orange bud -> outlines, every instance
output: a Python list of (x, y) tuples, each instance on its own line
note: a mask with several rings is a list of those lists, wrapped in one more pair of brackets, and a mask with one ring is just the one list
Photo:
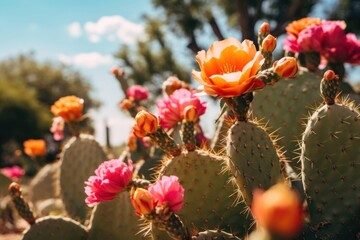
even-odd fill
[(270, 34), (268, 35), (264, 38), (264, 39), (262, 43), (262, 50), (268, 52), (273, 52), (275, 50), (277, 42), (276, 38)]
[(151, 195), (148, 191), (148, 190), (141, 188), (137, 188), (132, 195), (131, 198), (132, 205), (134, 206), (135, 210), (138, 215), (146, 215), (150, 213), (151, 213), (155, 206), (154, 201)]
[(136, 131), (137, 131), (141, 134), (139, 135), (146, 135), (155, 132), (159, 124), (156, 116), (144, 110), (140, 110), (142, 111), (138, 112), (135, 118), (137, 128)]
[(333, 70), (327, 70), (324, 74), (323, 76), (325, 80), (331, 80), (338, 79), (338, 74), (337, 76)]
[(270, 32), (270, 27), (269, 23), (265, 22), (261, 24), (259, 31), (261, 33), (265, 33), (265, 34)]
[(68, 96), (58, 99), (51, 107), (51, 111), (55, 116), (59, 116), (63, 118), (65, 122), (78, 121), (82, 120), (83, 112), (82, 114), (83, 108), (84, 100), (75, 96)]
[(184, 119), (187, 121), (194, 121), (198, 118), (196, 108), (196, 107), (191, 105), (186, 107), (185, 106), (184, 113)]
[(137, 147), (137, 138), (135, 134), (133, 133), (132, 132), (129, 136), (128, 140), (128, 144), (127, 144), (130, 150), (132, 151), (136, 151)]
[(296, 235), (301, 230), (303, 219), (303, 211), (301, 202), (297, 193), (290, 189), (287, 185), (281, 183), (275, 185), (265, 192), (261, 190), (255, 190), (253, 201), (251, 208), (253, 216), (257, 223), (259, 225), (271, 232), (284, 236), (290, 237)]
[(119, 68), (115, 66), (115, 68), (114, 66), (111, 70), (111, 73), (115, 76), (125, 76), (125, 71), (124, 71)]
[(46, 155), (46, 143), (44, 140), (40, 139), (30, 139), (23, 142), (24, 150), (25, 154), (26, 154), (31, 157), (42, 156)]
[(291, 78), (295, 77), (298, 71), (298, 65), (296, 59), (293, 57), (284, 57), (279, 60), (275, 62), (274, 61), (273, 68), (276, 74), (280, 76), (282, 78)]
[(119, 107), (123, 110), (128, 110), (133, 107), (134, 107), (134, 102), (130, 99), (125, 98), (125, 99), (122, 100), (119, 105), (121, 106)]

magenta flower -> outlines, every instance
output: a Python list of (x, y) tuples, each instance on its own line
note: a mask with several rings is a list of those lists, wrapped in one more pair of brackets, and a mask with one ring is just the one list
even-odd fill
[(177, 123), (182, 121), (184, 117), (184, 111), (187, 106), (193, 106), (196, 108), (197, 118), (204, 114), (206, 110), (206, 103), (200, 101), (199, 97), (194, 94), (197, 92), (184, 89), (179, 89), (175, 91), (170, 96), (166, 96), (162, 99), (157, 102), (159, 113), (160, 125), (165, 129), (169, 129), (175, 126)]
[(179, 211), (182, 207), (184, 199), (184, 190), (182, 186), (180, 185), (178, 177), (174, 176), (163, 176), (160, 181), (159, 179), (155, 184), (150, 186), (148, 189), (149, 192), (152, 196), (156, 205), (161, 205), (169, 207), (171, 211), (175, 212)]
[(63, 139), (64, 137), (64, 129), (65, 123), (63, 118), (61, 117), (54, 117), (52, 121), (52, 125), (49, 131), (53, 133), (53, 137), (55, 141), (59, 141)]
[(102, 201), (109, 201), (115, 198), (116, 194), (122, 191), (129, 183), (132, 179), (133, 175), (133, 168), (132, 163), (133, 162), (129, 161), (128, 165), (119, 159), (114, 159), (103, 162), (95, 171), (95, 176), (90, 176), (88, 180), (85, 183), (85, 192), (87, 196), (85, 200), (86, 204), (91, 207)]
[(15, 165), (11, 167), (8, 167), (0, 169), (0, 173), (1, 173), (7, 177), (14, 181), (16, 181), (25, 174), (25, 171), (20, 167), (16, 165)]
[(148, 99), (149, 95), (149, 93), (147, 89), (139, 85), (133, 85), (127, 89), (127, 96), (130, 98), (132, 98), (136, 101), (140, 101)]

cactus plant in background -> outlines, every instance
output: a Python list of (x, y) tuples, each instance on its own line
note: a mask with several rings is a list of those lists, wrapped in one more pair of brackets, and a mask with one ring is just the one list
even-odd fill
[[(64, 127), (68, 126), (74, 135), (64, 145), (59, 161), (42, 169), (29, 185), (29, 194), (23, 196), (19, 184), (13, 182), (8, 189), (19, 214), (30, 224), (22, 239), (70, 239), (79, 240), (154, 239), (158, 240), (267, 239), (355, 239), (360, 231), (359, 177), (357, 167), (360, 163), (360, 111), (352, 102), (335, 99), (338, 95), (339, 77), (332, 70), (325, 72), (320, 89), (324, 104), (320, 105), (309, 118), (303, 133), (300, 120), (312, 106), (319, 103), (319, 56), (325, 57), (331, 68), (335, 58), (343, 62), (358, 63), (357, 39), (352, 35), (345, 34), (343, 22), (307, 18), (290, 24), (287, 30), (289, 35), (285, 42), (286, 49), (297, 53), (298, 59), (287, 56), (273, 62), (272, 53), (278, 41), (270, 33), (270, 24), (261, 24), (258, 35), (259, 51), (251, 40), (240, 42), (234, 38), (230, 38), (214, 42), (207, 51), (199, 51), (196, 57), (200, 70), (193, 70), (193, 76), (201, 85), (199, 90), (192, 89), (175, 77), (168, 78), (162, 86), (164, 97), (157, 101), (158, 116), (147, 111), (149, 94), (144, 87), (137, 85), (129, 86), (123, 71), (115, 67), (112, 72), (120, 84), (125, 96), (120, 104), (134, 119), (126, 149), (119, 158), (110, 156), (91, 135), (81, 133), (78, 123), (83, 120), (83, 100), (75, 96), (62, 97), (50, 109), (56, 115), (51, 131), (58, 140), (62, 139)], [(219, 117), (218, 128), (210, 149), (197, 136), (204, 134), (199, 118), (205, 113), (206, 104), (199, 96), (201, 92), (221, 100), (222, 111)], [(300, 172), (295, 151), (301, 135), (300, 157), (302, 185), (294, 191), (290, 179), (294, 174), (291, 167)], [(323, 38), (332, 33), (342, 38), (349, 47), (345, 57), (340, 53), (342, 48), (336, 48), (336, 39)], [(33, 210), (43, 214), (57, 214), (61, 216), (34, 217)], [(24, 200), (28, 197), (35, 203), (34, 209)], [(306, 68), (297, 66), (299, 60)], [(40, 194), (42, 189), (50, 194)], [(313, 34), (320, 34), (311, 41)]]

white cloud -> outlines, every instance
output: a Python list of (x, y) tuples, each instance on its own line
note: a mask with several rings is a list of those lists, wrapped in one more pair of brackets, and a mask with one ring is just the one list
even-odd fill
[(69, 34), (73, 37), (76, 38), (80, 37), (82, 34), (82, 30), (81, 26), (79, 22), (74, 22), (70, 24), (67, 29)]
[(84, 25), (84, 29), (87, 34), (90, 41), (95, 43), (100, 41), (103, 37), (109, 41), (119, 40), (127, 44), (132, 44), (138, 39), (144, 36), (144, 26), (140, 24), (134, 23), (126, 19), (121, 16), (115, 16), (104, 16), (97, 20), (99, 21), (93, 22), (89, 21)]
[(72, 65), (76, 65), (80, 67), (87, 68), (93, 68), (104, 65), (110, 65), (114, 64), (114, 58), (110, 55), (103, 55), (97, 52), (91, 52), (89, 53), (80, 53), (75, 55), (69, 56), (70, 55), (60, 54), (58, 57), (59, 61), (66, 64)]

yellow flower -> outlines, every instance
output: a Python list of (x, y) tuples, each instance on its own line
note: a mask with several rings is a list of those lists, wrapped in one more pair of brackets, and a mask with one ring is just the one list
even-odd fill
[(234, 38), (229, 38), (224, 40), (214, 42), (207, 52), (203, 50), (198, 52), (196, 59), (199, 65), (201, 71), (200, 72), (193, 70), (193, 77), (200, 83), (204, 85), (204, 91), (209, 95), (223, 97), (232, 97), (253, 91), (253, 90), (264, 87), (266, 85), (255, 77), (255, 75), (260, 68), (264, 59), (260, 52), (256, 50), (255, 46), (251, 40), (245, 40), (241, 43)]
[(251, 208), (253, 216), (257, 223), (259, 225), (271, 232), (284, 236), (290, 237), (296, 235), (302, 227), (303, 215), (302, 204), (296, 192), (292, 191), (289, 187), (282, 183), (275, 185), (265, 192), (261, 190), (256, 190), (254, 193), (254, 199)]
[(51, 107), (51, 111), (55, 116), (59, 116), (63, 118), (65, 122), (79, 121), (82, 119), (83, 113), (82, 114), (83, 108), (84, 100), (75, 96), (68, 96), (58, 99)]
[(42, 156), (46, 155), (46, 143), (44, 140), (40, 139), (30, 139), (23, 142), (24, 150), (25, 154), (26, 154), (31, 157)]

